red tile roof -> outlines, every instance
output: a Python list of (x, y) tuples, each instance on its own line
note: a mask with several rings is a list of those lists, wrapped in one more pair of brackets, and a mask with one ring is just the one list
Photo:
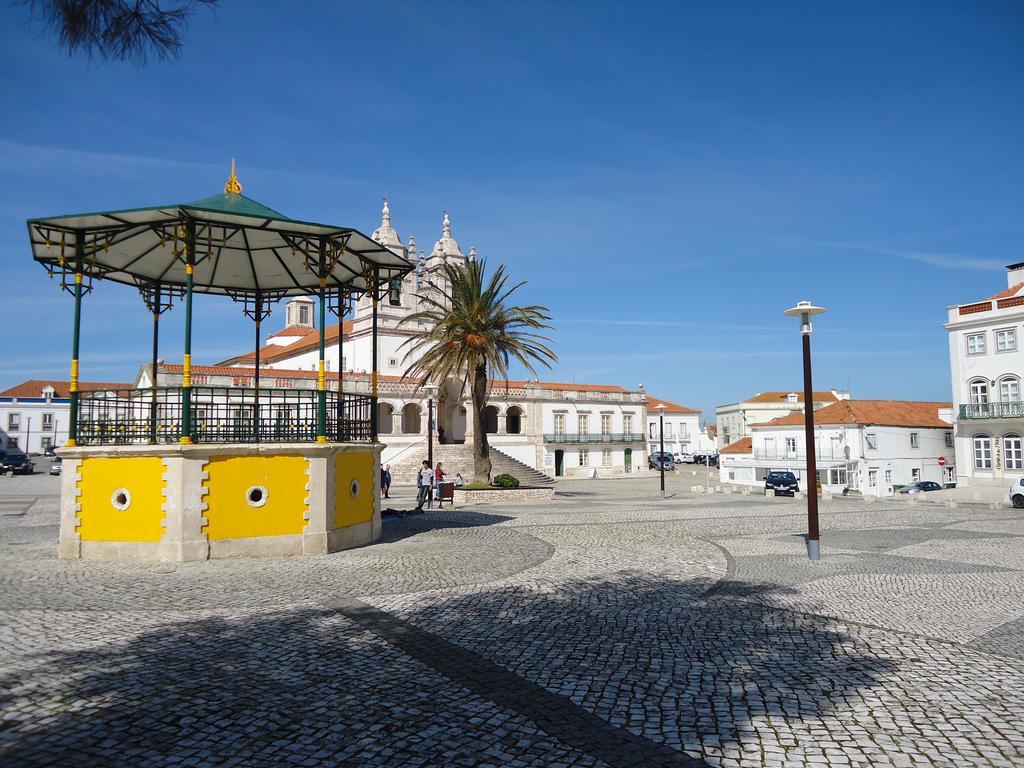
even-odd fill
[[(55, 398), (69, 398), (69, 381), (51, 380), (29, 380), (1, 392), (0, 397), (29, 398), (43, 398), (42, 389), (47, 386), (53, 387)], [(109, 382), (79, 382), (79, 390), (96, 390), (131, 389), (134, 385), (130, 383), (120, 382), (115, 383)]]
[[(296, 333), (290, 333), (280, 332), (271, 336), (299, 336), (300, 340), (288, 345), (268, 344), (261, 348), (260, 353), (261, 362), (272, 363), (317, 348), (319, 344), (319, 334), (317, 329), (284, 329), (288, 331), (296, 331)], [(337, 341), (338, 335), (338, 323), (325, 327), (325, 344), (329, 345)], [(255, 350), (221, 361), (220, 366), (237, 361), (255, 360)], [(349, 320), (344, 323), (343, 333), (347, 335), (352, 332), (353, 321)]]
[(1015, 296), (1024, 288), (1024, 282), (1018, 283), (1000, 292), (986, 298), (986, 300), (995, 300), (1007, 298)]
[[(814, 416), (815, 425), (831, 425), (846, 424), (935, 428), (950, 428), (952, 424), (939, 418), (938, 410), (952, 408), (952, 404), (947, 402), (927, 402), (864, 400), (845, 400), (815, 411)], [(804, 413), (794, 413), (763, 424), (756, 424), (751, 426), (802, 426), (804, 422)]]
[(745, 437), (721, 449), (719, 453), (729, 453), (744, 454), (752, 452), (752, 437)]
[[(773, 402), (786, 403), (788, 394), (797, 394), (797, 402), (804, 402), (804, 395), (802, 389), (800, 390), (780, 391), (775, 391), (759, 393), (743, 402), (766, 403)], [(826, 392), (813, 392), (813, 397), (815, 402), (835, 402), (841, 399), (832, 391)]]
[(662, 403), (666, 406), (664, 410), (665, 413), (685, 414), (700, 414), (700, 411), (685, 406), (662, 400), (648, 394), (647, 397), (647, 412), (653, 414), (658, 413), (657, 406)]
[(269, 338), (280, 337), (297, 336), (301, 337), (316, 333), (316, 328), (303, 326), (293, 326), (291, 327), (287, 327), (275, 333), (270, 334)]

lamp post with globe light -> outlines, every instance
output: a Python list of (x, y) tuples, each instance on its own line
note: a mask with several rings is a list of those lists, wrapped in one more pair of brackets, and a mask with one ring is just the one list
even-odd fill
[(820, 559), (820, 540), (818, 510), (814, 418), (810, 338), (812, 330), (811, 317), (825, 312), (824, 308), (815, 306), (809, 301), (800, 301), (796, 306), (785, 311), (785, 316), (799, 317), (802, 340), (804, 387), (805, 442), (807, 459), (806, 466), (806, 482), (808, 521), (807, 548), (809, 559), (816, 561)]

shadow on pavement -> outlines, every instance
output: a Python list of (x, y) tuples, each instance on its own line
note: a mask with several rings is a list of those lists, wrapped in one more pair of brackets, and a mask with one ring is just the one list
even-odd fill
[[(8, 665), (0, 683), (5, 728), (0, 731), (0, 761), (11, 766), (116, 765), (336, 765), (359, 766), (462, 765), (461, 758), (540, 767), (554, 763), (581, 764), (572, 747), (612, 765), (704, 765), (676, 751), (732, 746), (759, 738), (750, 727), (786, 730), (780, 719), (804, 724), (862, 699), (857, 691), (881, 685), (894, 666), (832, 623), (740, 599), (705, 601), (708, 580), (671, 580), (622, 571), (612, 577), (575, 579), (539, 588), (507, 584), (466, 592), (394, 599), (408, 607), (394, 614), (354, 600), (330, 606), (186, 619), (149, 627), (130, 613), (99, 615), (86, 648), (38, 653)], [(838, 748), (838, 744), (818, 737), (807, 749)]]

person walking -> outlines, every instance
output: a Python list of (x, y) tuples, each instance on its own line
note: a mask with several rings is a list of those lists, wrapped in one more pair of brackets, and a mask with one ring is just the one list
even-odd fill
[(431, 490), (433, 479), (433, 472), (428, 461), (424, 460), (417, 475), (417, 503), (416, 510), (422, 512), (425, 502), (430, 509), (431, 495)]
[(390, 465), (386, 465), (382, 468), (381, 475), (381, 486), (383, 498), (389, 498), (389, 492), (392, 481), (392, 474), (390, 470)]

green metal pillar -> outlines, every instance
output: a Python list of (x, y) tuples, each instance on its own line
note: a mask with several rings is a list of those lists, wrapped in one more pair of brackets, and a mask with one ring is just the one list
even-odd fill
[(69, 388), (70, 400), (69, 436), (67, 445), (72, 447), (77, 445), (79, 396), (78, 390), (79, 370), (79, 354), (81, 305), (83, 286), (83, 278), (82, 269), (84, 262), (84, 233), (79, 229), (75, 234), (74, 308), (73, 343)]
[(372, 294), (372, 360), (371, 383), (371, 440), (376, 443), (378, 439), (378, 307), (379, 269), (375, 267), (372, 274), (373, 283), (371, 288)]
[(261, 358), (260, 354), (261, 338), (261, 321), (263, 314), (263, 299), (262, 292), (257, 290), (255, 298), (255, 343), (254, 394), (253, 415), (254, 437), (255, 442), (260, 442), (260, 368)]
[(323, 443), (328, 442), (327, 433), (326, 379), (325, 372), (325, 333), (326, 311), (326, 291), (325, 240), (320, 238), (319, 247), (319, 352), (317, 385), (318, 389), (317, 412), (317, 431), (316, 442)]
[(153, 318), (152, 353), (151, 366), (151, 384), (152, 396), (150, 410), (150, 443), (155, 444), (158, 438), (157, 421), (158, 414), (157, 391), (159, 342), (159, 319), (161, 311), (161, 287), (158, 282), (154, 287)]
[(193, 430), (191, 408), (191, 347), (193, 280), (195, 257), (195, 223), (190, 217), (186, 222), (185, 263), (186, 275), (185, 298), (185, 325), (183, 371), (182, 398), (182, 433), (180, 439), (180, 444), (191, 444), (193, 440)]

